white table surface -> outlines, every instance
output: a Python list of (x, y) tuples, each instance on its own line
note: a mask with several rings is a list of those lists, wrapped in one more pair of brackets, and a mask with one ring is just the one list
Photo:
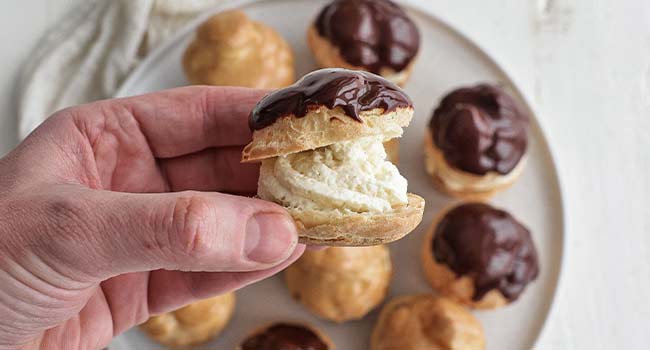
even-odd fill
[[(567, 255), (556, 303), (537, 349), (630, 349), (647, 349), (650, 332), (650, 159), (650, 0), (424, 0), (434, 12), (472, 38), (502, 64), (534, 104), (549, 137), (559, 168), (566, 202), (567, 222)], [(0, 0), (0, 157), (16, 144), (15, 79), (25, 58), (48, 27), (57, 23), (64, 12), (81, 0)]]

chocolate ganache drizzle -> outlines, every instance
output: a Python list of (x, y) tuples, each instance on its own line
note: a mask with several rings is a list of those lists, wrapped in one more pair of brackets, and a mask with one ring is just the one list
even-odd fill
[(340, 107), (346, 115), (360, 122), (359, 112), (380, 108), (387, 112), (400, 108), (413, 107), (410, 99), (400, 88), (383, 78), (374, 74), (366, 72), (341, 69), (321, 69), (308, 74), (293, 85), (276, 91), (263, 98), (255, 107), (251, 113), (249, 120), (249, 126), (251, 130), (259, 130), (272, 124), (279, 118), (293, 115), (298, 118), (304, 117), (310, 110), (324, 106), (330, 109)]
[(447, 213), (437, 226), (432, 245), (432, 251), (437, 262), (445, 264), (459, 276), (467, 275), (473, 278), (475, 287), (473, 300), (478, 301), (491, 290), (497, 289), (509, 300), (516, 300), (523, 291), (528, 283), (537, 278), (539, 270), (537, 253), (529, 231), (506, 212), (481, 203), (471, 203), (458, 206)]
[(309, 329), (298, 325), (282, 324), (277, 324), (268, 328), (262, 333), (253, 336), (245, 340), (241, 345), (242, 350), (327, 350), (330, 348), (320, 338), (319, 336)]
[(442, 152), (446, 160), (453, 166), (464, 171), (479, 175), (484, 175), (491, 171), (505, 175), (514, 169), (524, 155), (527, 145), (527, 138), (528, 116), (521, 111), (514, 99), (498, 88), (490, 85), (483, 84), (473, 87), (457, 89), (444, 97), (439, 106), (434, 112), (430, 122), (430, 126), (435, 144)]
[(393, 2), (386, 0), (336, 0), (322, 10), (316, 20), (316, 27), (320, 36), (325, 37), (340, 49), (340, 53), (346, 61), (355, 66), (362, 67), (374, 73), (379, 73), (382, 67), (389, 67), (397, 72), (403, 70), (413, 59), (417, 54), (419, 48), (420, 36), (416, 26), (401, 8)]

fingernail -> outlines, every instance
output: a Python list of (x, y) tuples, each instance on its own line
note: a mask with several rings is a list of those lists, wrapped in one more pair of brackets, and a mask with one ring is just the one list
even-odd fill
[(290, 250), (296, 245), (297, 239), (296, 231), (294, 223), (285, 216), (278, 214), (257, 214), (247, 222), (244, 252), (247, 258), (252, 261), (268, 264), (283, 261), (286, 257), (290, 255)]

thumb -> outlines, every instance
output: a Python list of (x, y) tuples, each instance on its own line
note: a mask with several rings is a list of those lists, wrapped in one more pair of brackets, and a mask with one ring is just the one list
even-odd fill
[(56, 243), (49, 246), (72, 268), (82, 268), (86, 274), (100, 278), (106, 278), (123, 273), (159, 269), (214, 272), (219, 271), (249, 271), (267, 269), (281, 263), (289, 257), (296, 248), (298, 240), (294, 222), (282, 207), (266, 201), (218, 193), (186, 192), (155, 194), (136, 194), (91, 190), (69, 186), (65, 191), (58, 189), (54, 200), (50, 199), (47, 222), (53, 223), (53, 230), (48, 230)]

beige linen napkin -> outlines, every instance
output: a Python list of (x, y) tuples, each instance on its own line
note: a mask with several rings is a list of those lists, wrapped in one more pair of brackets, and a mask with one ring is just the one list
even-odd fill
[(19, 135), (21, 139), (25, 137), (52, 113), (65, 107), (111, 97), (140, 61), (178, 29), (201, 13), (230, 0), (95, 0), (83, 3), (72, 10), (45, 34), (25, 63), (19, 82), (18, 114), (19, 122)]

